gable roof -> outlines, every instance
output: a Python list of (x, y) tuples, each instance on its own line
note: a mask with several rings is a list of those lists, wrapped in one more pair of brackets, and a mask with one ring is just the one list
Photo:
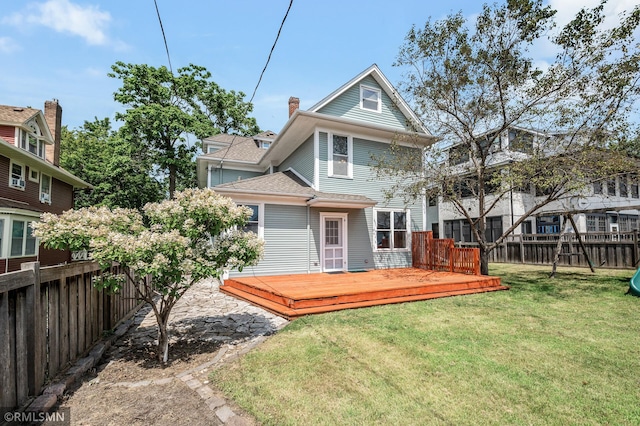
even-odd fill
[(307, 205), (315, 207), (332, 207), (361, 208), (375, 206), (377, 202), (365, 196), (339, 193), (330, 193), (317, 191), (312, 188), (293, 171), (285, 171), (222, 184), (213, 187), (214, 191), (227, 194), (245, 194), (292, 197), (301, 199), (306, 201)]
[(44, 142), (49, 145), (53, 143), (53, 136), (44, 115), (41, 110), (32, 108), (6, 105), (0, 105), (0, 125), (4, 125), (16, 127), (20, 127), (26, 129), (27, 123), (34, 118), (37, 122), (44, 137)]
[(430, 135), (430, 133), (400, 94), (381, 71), (376, 64), (372, 65), (307, 110), (310, 112), (317, 112), (348, 90), (348, 89), (362, 81), (365, 77), (370, 76), (379, 84), (381, 88), (397, 105), (400, 110), (418, 133), (424, 133)]
[(21, 125), (23, 124), (35, 116), (41, 111), (37, 109), (21, 107), (4, 105), (0, 105), (0, 124), (13, 125)]

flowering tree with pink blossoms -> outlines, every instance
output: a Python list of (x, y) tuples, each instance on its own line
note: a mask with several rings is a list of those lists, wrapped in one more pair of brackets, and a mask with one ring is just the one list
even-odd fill
[(60, 215), (44, 213), (39, 223), (34, 223), (34, 234), (48, 248), (79, 250), (87, 250), (106, 272), (117, 261), (125, 272), (119, 275), (104, 272), (93, 284), (115, 292), (119, 290), (127, 278), (136, 283), (137, 296), (152, 307), (158, 324), (158, 358), (163, 364), (168, 361), (169, 338), (168, 333), (168, 321), (171, 310), (183, 294), (195, 283), (206, 278), (219, 278), (225, 269), (237, 269), (241, 271), (245, 266), (256, 264), (263, 254), (264, 242), (254, 233), (241, 230), (253, 212), (248, 208), (235, 205), (231, 199), (219, 195), (210, 189), (189, 189), (175, 194), (173, 199), (145, 205), (142, 213), (135, 210), (118, 208), (92, 207), (67, 211)]

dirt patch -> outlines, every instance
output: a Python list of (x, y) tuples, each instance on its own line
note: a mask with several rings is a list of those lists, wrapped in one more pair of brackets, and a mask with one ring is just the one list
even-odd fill
[[(134, 344), (132, 339), (124, 338), (109, 350), (98, 367), (88, 373), (64, 395), (59, 407), (70, 408), (71, 425), (185, 425), (194, 426), (223, 424), (202, 397), (176, 376), (183, 372), (192, 370), (213, 360), (222, 346), (220, 342), (182, 341), (174, 342), (170, 348), (171, 361), (164, 367), (155, 358), (155, 347), (152, 343), (142, 344)], [(204, 368), (192, 374), (213, 390), (213, 394), (219, 398), (224, 398), (223, 394), (206, 381), (210, 368)], [(227, 401), (234, 412), (244, 420), (245, 424), (255, 424), (254, 419), (241, 410), (231, 402)]]

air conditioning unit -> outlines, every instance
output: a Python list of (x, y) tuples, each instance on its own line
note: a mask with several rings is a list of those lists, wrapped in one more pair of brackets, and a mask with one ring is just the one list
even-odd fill
[(24, 188), (25, 186), (25, 181), (21, 179), (17, 178), (12, 178), (11, 183), (11, 185), (15, 187)]
[(50, 194), (49, 194), (44, 193), (40, 194), (40, 202), (43, 203), (49, 203), (50, 205), (51, 201)]

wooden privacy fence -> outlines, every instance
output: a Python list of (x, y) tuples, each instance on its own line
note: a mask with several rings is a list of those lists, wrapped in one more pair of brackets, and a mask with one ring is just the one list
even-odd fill
[(441, 271), (446, 271), (477, 275), (480, 275), (480, 260), (479, 249), (475, 248), (455, 248), (453, 239), (434, 239), (431, 231), (412, 232), (412, 265), (417, 268)]
[[(623, 269), (636, 269), (640, 260), (640, 249), (639, 244), (640, 236), (638, 232), (620, 233), (603, 233), (583, 233), (581, 237), (591, 263), (596, 267)], [(509, 236), (493, 250), (489, 254), (489, 261), (503, 263), (552, 264), (559, 236), (558, 234), (525, 234)], [(562, 243), (558, 265), (588, 267), (589, 265), (575, 234), (564, 234), (562, 238)], [(476, 243), (458, 243), (464, 247), (475, 247)]]
[[(38, 262), (22, 264), (22, 270), (0, 275), (0, 407), (6, 409), (22, 406), (30, 397), (39, 395), (46, 380), (52, 378), (85, 352), (102, 337), (104, 331), (113, 329), (116, 324), (137, 308), (134, 283), (128, 280), (118, 294), (111, 294), (93, 287), (91, 280), (102, 272), (96, 262), (82, 262), (59, 266), (40, 268)], [(112, 272), (119, 272), (119, 266), (114, 266)]]

